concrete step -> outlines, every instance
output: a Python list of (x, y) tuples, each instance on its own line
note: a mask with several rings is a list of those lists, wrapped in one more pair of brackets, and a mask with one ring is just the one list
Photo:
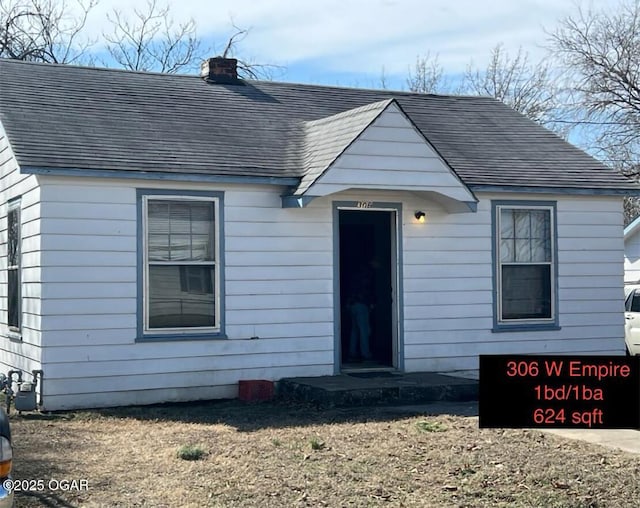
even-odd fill
[(478, 381), (429, 372), (409, 373), (374, 372), (363, 372), (319, 377), (284, 378), (277, 383), (276, 396), (282, 400), (311, 403), (323, 408), (336, 407), (375, 406), (415, 404), (442, 401), (470, 401), (478, 399)]

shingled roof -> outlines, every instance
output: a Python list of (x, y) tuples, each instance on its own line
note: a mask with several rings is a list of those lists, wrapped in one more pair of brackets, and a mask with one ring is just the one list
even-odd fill
[(337, 122), (345, 129), (337, 144), (342, 144), (357, 135), (357, 130), (388, 101), (394, 98), (409, 118), (468, 187), (509, 187), (587, 189), (618, 192), (640, 188), (634, 183), (493, 98), (441, 96), (248, 80), (239, 85), (209, 83), (197, 76), (171, 75), (0, 60), (0, 118), (22, 171), (63, 170), (96, 170), (267, 177), (275, 179), (309, 178), (331, 163), (331, 154), (322, 150), (331, 147), (330, 127)]
[(363, 106), (321, 119), (303, 123), (304, 137), (301, 155), (299, 159), (302, 164), (303, 172), (301, 183), (296, 190), (298, 194), (303, 193), (372, 122), (393, 100), (388, 99)]

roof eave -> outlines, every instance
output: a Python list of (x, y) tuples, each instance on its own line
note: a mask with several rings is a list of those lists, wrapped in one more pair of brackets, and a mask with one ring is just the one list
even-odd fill
[(576, 188), (578, 187), (556, 187), (534, 186), (521, 186), (501, 185), (479, 184), (471, 184), (467, 187), (474, 191), (489, 192), (502, 192), (548, 194), (577, 195), (628, 196), (640, 196), (640, 187), (636, 188), (622, 188), (592, 187)]
[(155, 172), (151, 171), (98, 169), (66, 168), (54, 168), (27, 166), (20, 166), (20, 172), (25, 174), (78, 177), (114, 178), (175, 181), (206, 182), (211, 183), (228, 183), (261, 184), (287, 186), (297, 186), (301, 180), (297, 177), (283, 177), (265, 176), (208, 174), (200, 173)]

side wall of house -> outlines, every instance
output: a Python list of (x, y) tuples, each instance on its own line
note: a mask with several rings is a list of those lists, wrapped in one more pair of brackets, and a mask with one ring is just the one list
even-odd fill
[[(406, 371), (452, 371), (477, 369), (477, 354), (504, 353), (552, 353), (621, 354), (623, 350), (623, 323), (622, 202), (620, 198), (507, 194), (481, 194), (477, 213), (452, 214), (415, 193), (384, 191), (348, 191), (315, 200), (305, 209), (282, 209), (279, 201), (283, 189), (270, 186), (220, 185), (43, 177), (42, 182), (43, 308), (45, 406), (52, 409), (236, 396), (238, 379), (278, 379), (288, 376), (332, 375), (334, 367), (333, 227), (332, 206), (333, 201), (365, 201), (401, 203), (404, 319), (403, 345)], [(224, 191), (225, 313), (227, 339), (171, 342), (136, 342), (136, 301), (137, 259), (136, 188)], [(557, 200), (560, 330), (492, 333), (493, 319), (491, 238), (491, 199)], [(413, 218), (415, 210), (426, 210), (428, 219), (422, 225)]]
[[(6, 374), (11, 370), (18, 370), (28, 373), (35, 369), (41, 369), (41, 361), (40, 262), (40, 191), (36, 177), (20, 174), (17, 163), (3, 130), (0, 124), (0, 336), (0, 372)], [(7, 306), (7, 216), (8, 202), (16, 198), (21, 198), (21, 294), (21, 333), (10, 331), (8, 325)], [(29, 381), (32, 377), (28, 375), (24, 378)]]
[(636, 282), (640, 281), (640, 236), (639, 231), (636, 230), (631, 236), (624, 241), (624, 266), (625, 274), (624, 276), (625, 282)]

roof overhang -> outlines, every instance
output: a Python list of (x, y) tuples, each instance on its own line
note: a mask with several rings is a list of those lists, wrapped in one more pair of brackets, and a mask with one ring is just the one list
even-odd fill
[(471, 212), (476, 213), (478, 208), (478, 201), (464, 201), (452, 198), (443, 194), (433, 191), (412, 191), (413, 194), (423, 199), (436, 202), (449, 213), (466, 213)]
[(282, 195), (281, 198), (282, 208), (305, 208), (308, 204), (319, 196), (304, 195), (300, 196), (292, 195)]
[(640, 227), (640, 216), (637, 218), (624, 228), (624, 239), (625, 241), (635, 234)]
[(526, 193), (568, 195), (587, 195), (610, 196), (640, 196), (640, 187), (636, 188), (584, 188), (562, 187), (515, 186), (507, 186), (485, 185), (472, 184), (467, 187), (475, 192), (495, 192), (506, 193), (510, 192), (517, 193)]
[(287, 186), (297, 186), (301, 178), (293, 177), (244, 176), (238, 175), (233, 175), (198, 173), (155, 172), (133, 170), (128, 171), (101, 169), (59, 168), (50, 168), (26, 166), (21, 166), (20, 171), (24, 174), (76, 177), (93, 177), (100, 178), (157, 180), (164, 181), (180, 181), (222, 183), (260, 184)]
[[(477, 212), (478, 205), (478, 201), (460, 201), (434, 191), (411, 191), (411, 194), (415, 195), (422, 199), (435, 202), (450, 213), (460, 213)], [(282, 208), (305, 208), (309, 203), (318, 198), (324, 196), (306, 195), (299, 196), (297, 195), (281, 195)], [(361, 191), (366, 189), (345, 189), (348, 190), (357, 190)]]

